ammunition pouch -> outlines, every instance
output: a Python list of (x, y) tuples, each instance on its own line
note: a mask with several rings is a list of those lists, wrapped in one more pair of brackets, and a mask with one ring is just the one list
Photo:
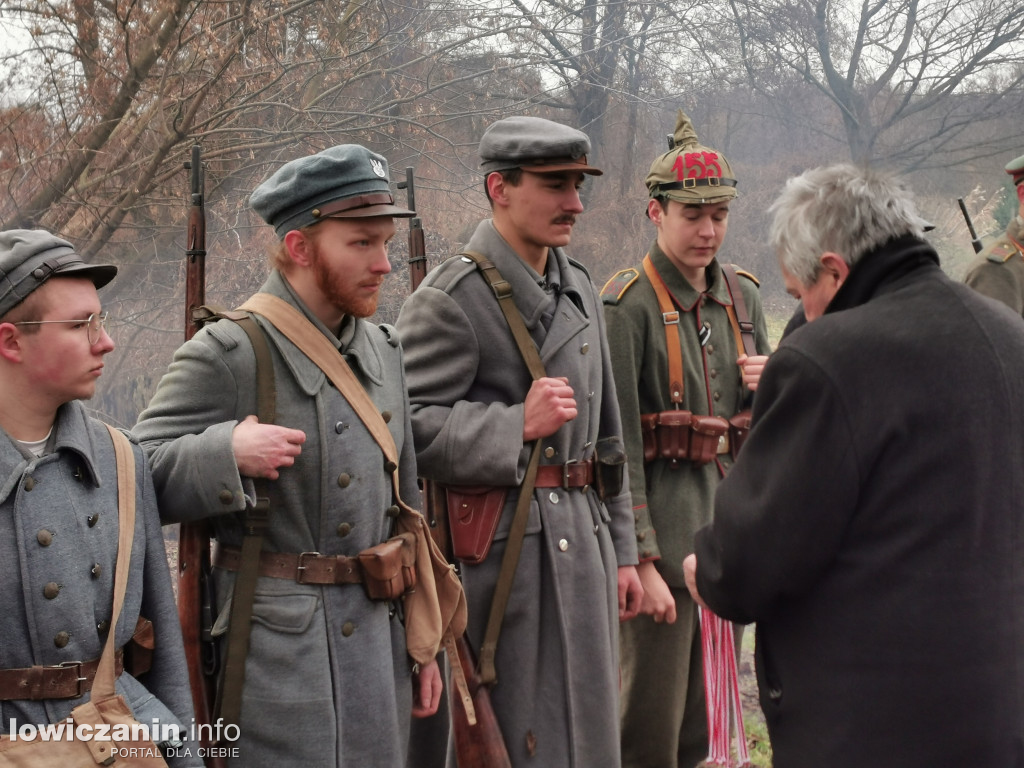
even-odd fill
[(688, 459), (699, 464), (705, 464), (715, 459), (718, 454), (730, 452), (730, 423), (721, 417), (697, 415), (685, 410), (669, 410), (657, 413), (641, 415), (641, 426), (643, 437), (645, 463), (659, 458), (674, 461)]
[(417, 581), (415, 565), (416, 553), (416, 542), (414, 533), (406, 532), (397, 535), (382, 543), (359, 552), (356, 556), (362, 571), (364, 588), (370, 600), (385, 601), (396, 600), (415, 588)]
[(460, 561), (469, 564), (479, 564), (486, 559), (493, 541), (507, 496), (508, 488), (488, 486), (444, 486), (449, 523), (449, 529), (453, 555)]
[(595, 446), (595, 482), (599, 496), (603, 501), (619, 494), (623, 484), (623, 474), (626, 462), (626, 455), (621, 439), (615, 436), (598, 439)]
[(729, 419), (730, 444), (732, 457), (735, 461), (742, 446), (745, 441), (751, 427), (752, 413), (751, 409), (746, 409), (736, 414)]

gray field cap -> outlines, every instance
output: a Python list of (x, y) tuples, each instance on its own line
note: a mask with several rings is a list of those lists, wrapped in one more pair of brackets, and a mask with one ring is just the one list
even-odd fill
[(250, 206), (283, 238), (287, 232), (313, 224), (326, 218), (374, 217), (379, 216), (412, 217), (414, 212), (395, 205), (389, 184), (388, 165), (385, 158), (359, 145), (347, 144), (333, 147), (316, 154), (288, 162), (254, 190), (249, 199)]
[(516, 168), (535, 173), (550, 173), (569, 170), (577, 171), (592, 175), (603, 175), (601, 170), (587, 164), (587, 154), (591, 149), (590, 141), (586, 134), (576, 129), (542, 118), (527, 116), (514, 116), (497, 121), (489, 126), (482, 136), (479, 147), (482, 168), (486, 176), (492, 172)]
[(15, 229), (0, 232), (0, 316), (5, 315), (50, 278), (54, 276), (85, 278), (91, 280), (97, 289), (103, 287), (113, 279), (117, 272), (117, 266), (86, 263), (75, 251), (71, 243), (44, 230)]

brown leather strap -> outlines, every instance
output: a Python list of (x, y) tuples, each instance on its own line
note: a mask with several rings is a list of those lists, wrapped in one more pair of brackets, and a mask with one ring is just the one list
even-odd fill
[[(76, 662), (55, 666), (38, 666), (0, 670), (0, 700), (40, 700), (77, 698), (92, 690), (93, 684), (100, 660), (99, 658), (86, 662)], [(115, 654), (115, 676), (121, 676), (123, 669), (123, 651), (119, 648)]]
[(558, 465), (542, 465), (538, 467), (536, 480), (534, 486), (540, 488), (581, 488), (592, 485), (594, 481), (593, 460), (589, 460), (582, 462), (574, 462)]
[(649, 254), (646, 254), (642, 263), (644, 270), (655, 292), (662, 315), (665, 329), (668, 360), (669, 392), (671, 403), (680, 405), (683, 403), (684, 385), (681, 341), (679, 333), (680, 313), (674, 304), (666, 286), (653, 264)]
[(734, 266), (727, 264), (721, 264), (721, 270), (726, 282), (727, 287), (733, 302), (733, 308), (727, 307), (727, 312), (736, 337), (737, 349), (743, 349), (747, 356), (753, 356), (757, 355), (754, 331), (754, 325), (750, 318)]
[[(344, 556), (326, 556), (311, 552), (297, 554), (269, 552), (264, 551), (259, 555), (258, 572), (260, 576), (290, 580), (302, 584), (332, 585), (339, 584), (357, 584), (363, 581), (362, 571), (357, 558)], [(239, 549), (218, 545), (215, 550), (213, 558), (213, 566), (231, 571), (238, 571), (242, 560), (242, 553)]]

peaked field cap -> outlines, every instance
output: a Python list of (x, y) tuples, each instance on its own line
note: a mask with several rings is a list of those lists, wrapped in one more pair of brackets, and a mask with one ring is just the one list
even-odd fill
[(1024, 179), (1024, 155), (1022, 155), (1009, 162), (1005, 167), (1005, 171), (1011, 175), (1014, 185), (1020, 185)]
[(542, 118), (528, 116), (514, 116), (497, 121), (489, 126), (483, 134), (479, 146), (481, 165), (485, 175), (492, 172), (516, 168), (535, 173), (549, 173), (570, 170), (592, 175), (602, 175), (603, 171), (587, 164), (587, 155), (591, 148), (590, 140), (585, 133), (571, 127)]
[(117, 266), (86, 263), (76, 251), (71, 243), (45, 230), (14, 229), (0, 232), (0, 316), (5, 315), (50, 278), (55, 276), (91, 279), (96, 288), (101, 288), (110, 282), (117, 273)]
[(282, 237), (289, 231), (305, 227), (327, 218), (375, 217), (379, 216), (410, 217), (416, 213), (395, 205), (389, 182), (388, 164), (384, 157), (356, 144), (344, 144), (286, 163), (254, 190), (249, 199), (250, 206)]

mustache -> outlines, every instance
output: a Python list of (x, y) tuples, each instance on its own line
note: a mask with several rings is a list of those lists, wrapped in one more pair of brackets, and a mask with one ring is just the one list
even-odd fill
[(576, 216), (571, 214), (567, 214), (557, 218), (552, 222), (555, 224), (567, 224), (574, 225), (576, 222)]

